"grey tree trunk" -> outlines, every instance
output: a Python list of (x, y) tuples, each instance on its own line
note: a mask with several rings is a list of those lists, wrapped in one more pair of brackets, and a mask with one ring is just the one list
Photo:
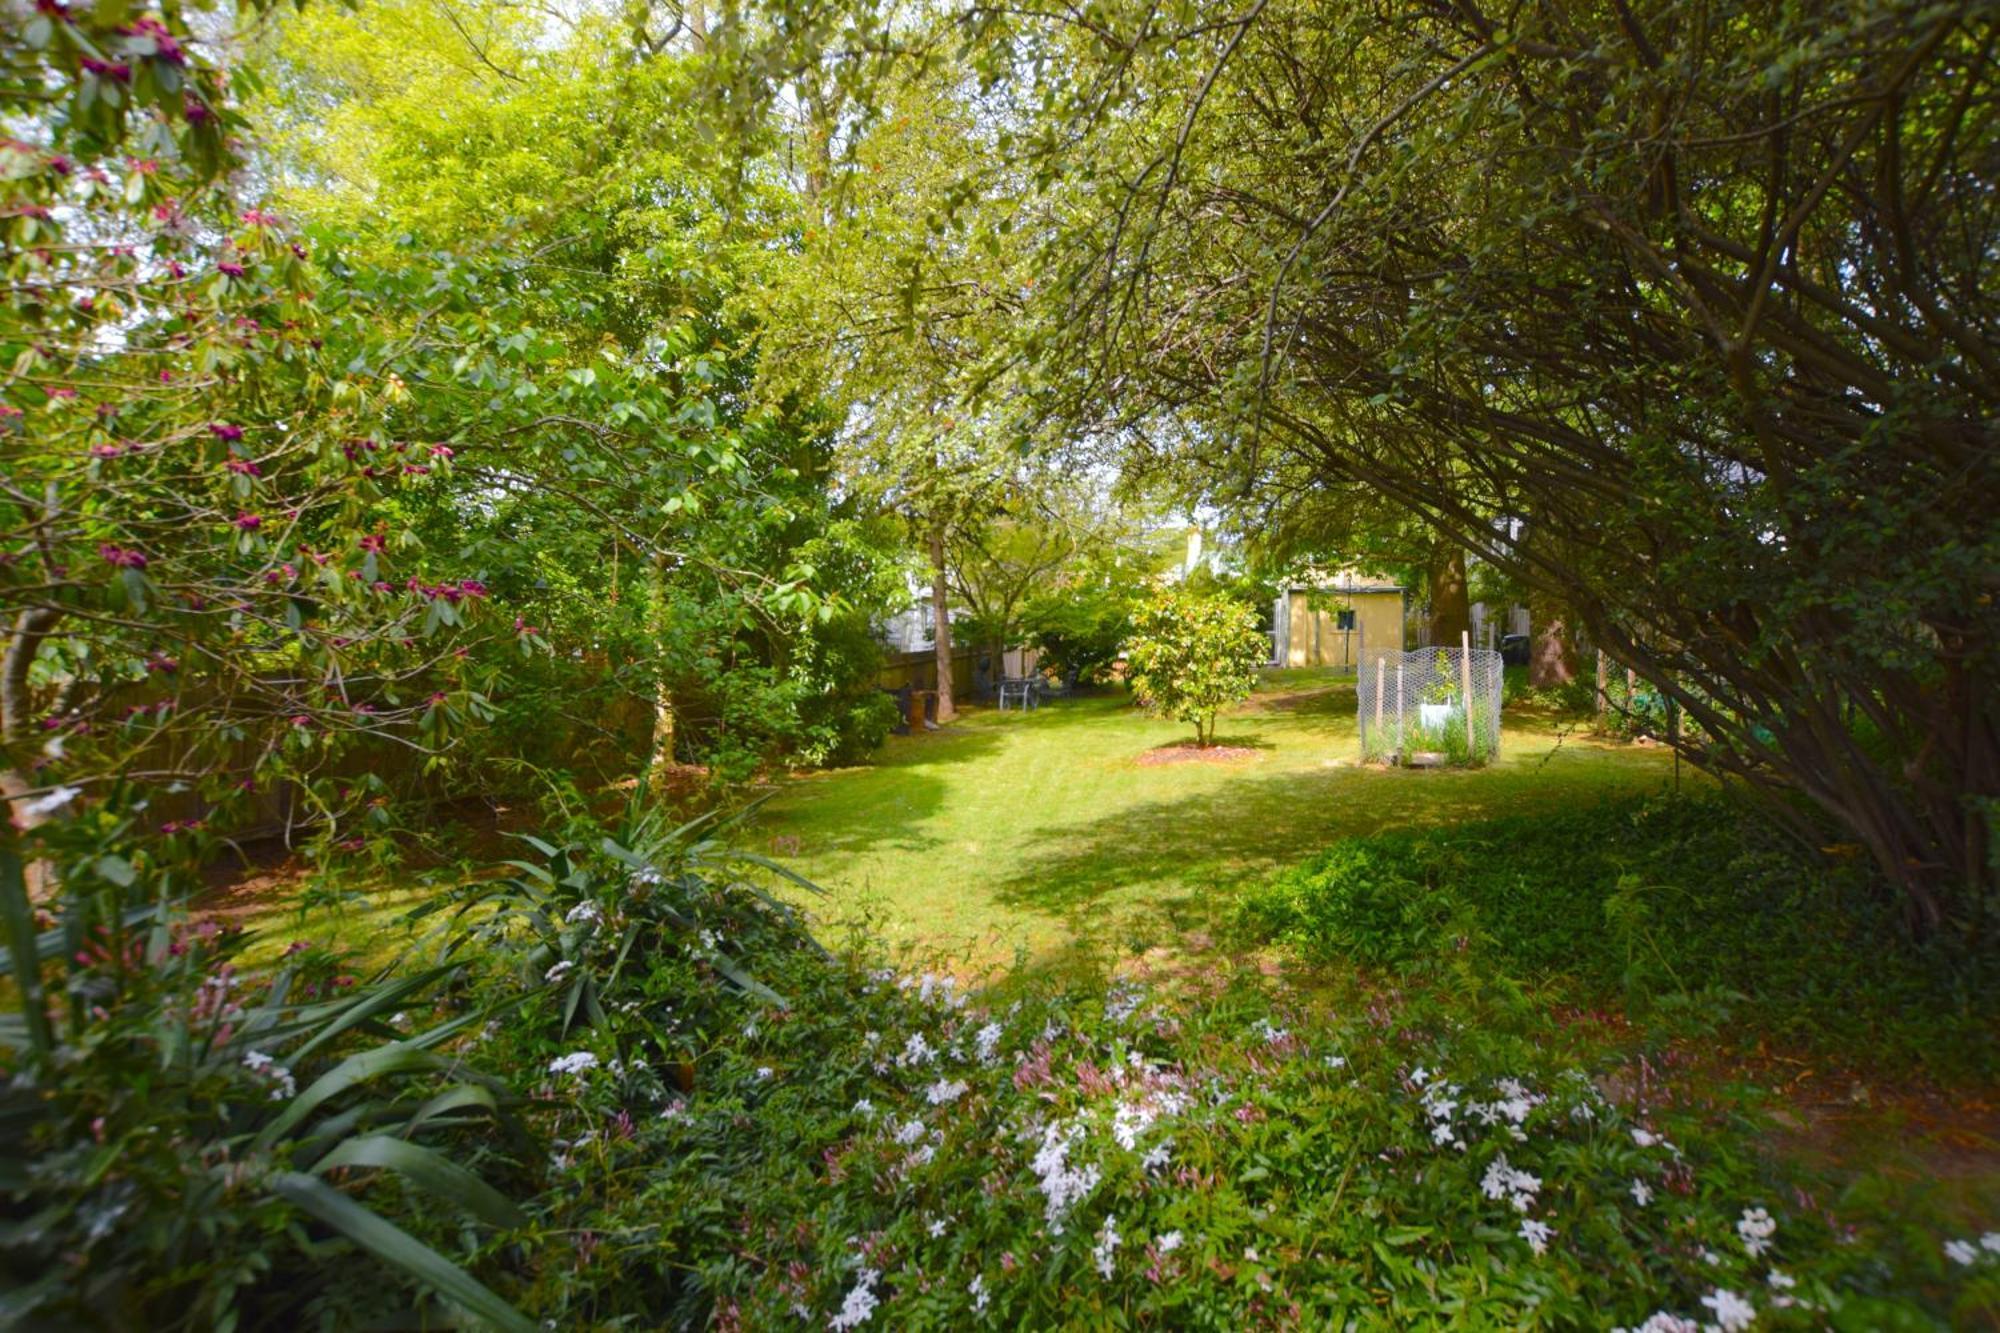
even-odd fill
[(933, 528), (929, 541), (933, 575), (932, 588), (932, 609), (937, 675), (936, 716), (940, 726), (955, 718), (952, 676), (953, 645), (950, 619), (944, 530), (941, 524)]

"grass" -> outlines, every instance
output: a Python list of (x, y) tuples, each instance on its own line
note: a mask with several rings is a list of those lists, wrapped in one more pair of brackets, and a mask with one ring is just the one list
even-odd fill
[(1252, 700), (1223, 718), (1217, 744), (1252, 749), (1255, 755), (1227, 763), (1139, 764), (1146, 751), (1190, 738), (1191, 728), (1144, 715), (1120, 692), (1053, 701), (1034, 713), (977, 711), (939, 733), (893, 738), (871, 766), (795, 777), (761, 808), (747, 838), (831, 892), (813, 910), (837, 923), (866, 916), (891, 944), (944, 950), (977, 965), (1004, 963), (1021, 954), (1034, 964), (1058, 965), (1068, 957), (1136, 952), (1212, 926), (1242, 883), (1295, 863), (1339, 837), (1575, 806), (1613, 795), (1658, 789), (1672, 781), (1672, 759), (1658, 750), (1601, 744), (1538, 710), (1506, 714), (1498, 762), (1474, 771), (1388, 771), (1359, 767), (1353, 683), (1323, 671), (1270, 672)]

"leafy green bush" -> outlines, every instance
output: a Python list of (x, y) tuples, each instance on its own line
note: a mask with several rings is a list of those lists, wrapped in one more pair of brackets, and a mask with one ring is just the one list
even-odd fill
[(1140, 703), (1170, 718), (1195, 724), (1198, 745), (1213, 743), (1215, 720), (1222, 708), (1248, 697), (1269, 654), (1269, 641), (1258, 627), (1254, 611), (1224, 597), (1204, 595), (1177, 586), (1159, 590), (1135, 615), (1135, 637), (1130, 648), (1131, 682)]
[[(531, 1327), (462, 1266), (482, 1226), (509, 1229), (526, 1219), (474, 1169), (522, 1142), (504, 1085), (442, 1050), (489, 1015), (467, 1007), (426, 1026), (405, 1011), (427, 1012), (459, 970), (444, 966), (362, 980), (341, 973), (336, 960), (302, 951), (269, 975), (239, 969), (240, 936), (147, 907), (83, 930), (72, 912), (33, 932), (14, 854), (0, 850), (0, 890), (10, 951), (5, 974), (21, 1000), (0, 1041), (0, 1322), (22, 1329), (360, 1326), (427, 1310), (441, 1318), (438, 1297), (498, 1328)], [(60, 979), (52, 1006), (45, 981)]]
[(1043, 665), (1072, 686), (1098, 680), (1117, 659), (1132, 631), (1132, 598), (1120, 589), (1085, 586), (1039, 596), (1028, 602), (1021, 616), (1030, 644), (1040, 651)]
[(1747, 997), (1746, 1013), (1763, 1032), (1829, 1050), (1863, 1051), (1890, 1063), (1914, 1060), (1946, 1072), (1990, 1071), (2000, 1064), (2000, 977), (1968, 931), (1913, 941), (1892, 901), (1857, 858), (1808, 859), (1722, 795), (1622, 800), (1590, 808), (1425, 831), (1401, 831), (1343, 841), (1253, 893), (1243, 911), (1251, 929), (1292, 943), (1308, 955), (1404, 969), (1453, 965), (1472, 951), (1490, 974), (1542, 981), (1568, 980), (1596, 993), (1619, 992), (1640, 1013), (1668, 997)]

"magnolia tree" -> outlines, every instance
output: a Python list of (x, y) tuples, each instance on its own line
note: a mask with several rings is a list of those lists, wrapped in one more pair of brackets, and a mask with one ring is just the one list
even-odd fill
[(1222, 708), (1246, 698), (1254, 687), (1257, 671), (1268, 660), (1270, 645), (1250, 609), (1235, 601), (1175, 587), (1164, 589), (1142, 607), (1135, 618), (1136, 633), (1129, 652), (1130, 680), (1141, 704), (1167, 717), (1194, 724), (1199, 747), (1213, 745), (1216, 718)]

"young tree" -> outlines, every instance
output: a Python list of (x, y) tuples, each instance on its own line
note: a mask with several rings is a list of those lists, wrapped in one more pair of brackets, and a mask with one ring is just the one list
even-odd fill
[(1197, 745), (1206, 748), (1214, 743), (1216, 717), (1223, 708), (1248, 697), (1269, 654), (1269, 643), (1252, 610), (1232, 599), (1170, 587), (1159, 592), (1139, 609), (1134, 621), (1135, 634), (1128, 654), (1134, 691), (1141, 704), (1174, 720), (1194, 723)]

